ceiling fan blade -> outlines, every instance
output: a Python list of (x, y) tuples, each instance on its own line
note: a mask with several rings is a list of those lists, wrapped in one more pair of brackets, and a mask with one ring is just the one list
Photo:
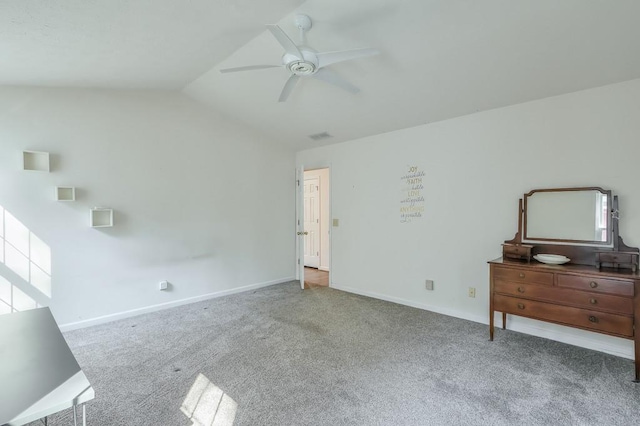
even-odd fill
[(318, 53), (316, 54), (318, 61), (318, 67), (324, 67), (336, 63), (350, 60), (362, 57), (371, 56), (375, 55), (380, 54), (379, 50), (372, 48), (361, 48), (352, 50)]
[(279, 26), (270, 24), (271, 25), (266, 25), (267, 27), (279, 43), (284, 49), (288, 53), (296, 56), (301, 59), (304, 57), (296, 45)]
[(235, 72), (246, 71), (264, 69), (273, 68), (277, 68), (282, 67), (279, 65), (253, 65), (249, 66), (246, 66), (230, 68), (222, 69), (221, 68), (220, 73), (226, 73)]
[(313, 74), (313, 78), (324, 81), (339, 87), (353, 94), (358, 93), (360, 89), (347, 81), (334, 71), (324, 68)]
[(300, 78), (299, 76), (295, 75), (292, 74), (285, 84), (280, 95), (278, 102), (284, 102), (287, 100)]

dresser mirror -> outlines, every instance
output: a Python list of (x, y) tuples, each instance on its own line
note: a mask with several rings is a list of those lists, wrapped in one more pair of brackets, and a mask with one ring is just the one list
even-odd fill
[(612, 246), (611, 207), (611, 191), (596, 187), (580, 188), (536, 189), (524, 195), (523, 224), (523, 242), (529, 243), (539, 241), (561, 243), (607, 246)]
[(578, 188), (562, 188), (534, 189), (527, 193), (519, 200), (518, 215), (518, 231), (513, 239), (505, 241), (503, 245), (503, 258), (512, 260), (541, 261), (542, 255), (550, 255), (560, 259), (560, 263), (595, 266), (597, 268), (631, 269), (634, 273), (638, 270), (640, 255), (638, 248), (626, 246), (619, 234), (618, 199), (611, 191), (598, 187), (580, 187)]

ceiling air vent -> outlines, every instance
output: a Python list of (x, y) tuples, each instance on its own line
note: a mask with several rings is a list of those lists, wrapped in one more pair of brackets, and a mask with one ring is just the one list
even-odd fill
[(323, 132), (321, 133), (320, 133), (309, 135), (309, 138), (315, 141), (323, 140), (326, 139), (334, 137), (327, 132)]

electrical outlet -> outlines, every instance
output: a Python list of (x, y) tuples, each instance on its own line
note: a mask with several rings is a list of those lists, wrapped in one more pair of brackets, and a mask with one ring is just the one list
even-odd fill
[(476, 296), (476, 288), (474, 287), (469, 287), (468, 292), (468, 297), (473, 298), (477, 297)]
[(425, 282), (426, 290), (434, 290), (434, 281), (432, 280), (426, 280)]

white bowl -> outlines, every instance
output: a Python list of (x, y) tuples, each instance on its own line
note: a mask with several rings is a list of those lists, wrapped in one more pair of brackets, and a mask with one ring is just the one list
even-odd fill
[(561, 255), (547, 254), (540, 254), (532, 256), (540, 262), (547, 264), (560, 265), (569, 262), (571, 259)]

